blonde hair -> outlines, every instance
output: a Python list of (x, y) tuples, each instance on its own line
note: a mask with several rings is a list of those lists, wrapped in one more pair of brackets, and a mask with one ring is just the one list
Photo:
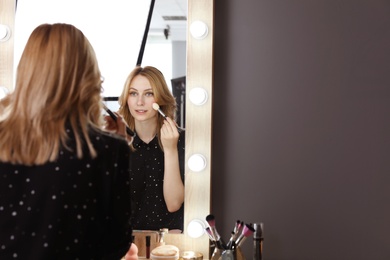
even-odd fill
[(86, 142), (91, 156), (95, 157), (96, 153), (88, 134), (89, 128), (100, 128), (102, 124), (101, 109), (101, 76), (95, 53), (90, 43), (81, 31), (72, 25), (66, 24), (42, 24), (35, 29), (30, 36), (23, 52), (18, 66), (15, 90), (5, 99), (8, 115), (0, 121), (0, 160), (8, 162), (30, 165), (37, 165), (56, 160), (61, 146), (71, 150), (66, 144), (68, 137), (65, 126), (69, 124), (75, 135), (77, 158), (83, 158), (82, 144)]
[[(128, 96), (130, 92), (130, 86), (133, 79), (138, 75), (143, 76), (147, 78), (152, 88), (155, 100), (159, 105), (164, 114), (169, 117), (175, 120), (177, 107), (176, 101), (174, 97), (168, 87), (164, 77), (162, 73), (157, 68), (150, 66), (140, 67), (142, 66), (136, 66), (131, 72), (127, 78), (122, 92), (118, 100), (120, 105), (119, 112), (125, 120), (129, 127), (135, 132), (135, 122), (134, 118), (131, 114), (127, 102)], [(157, 117), (157, 129), (161, 129), (164, 121), (164, 117)], [(160, 131), (157, 131), (158, 138), (160, 147), (162, 150), (162, 145), (160, 139)]]

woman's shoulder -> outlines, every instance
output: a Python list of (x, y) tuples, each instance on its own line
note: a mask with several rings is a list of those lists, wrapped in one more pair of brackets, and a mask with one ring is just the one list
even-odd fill
[(101, 144), (105, 146), (109, 145), (112, 146), (112, 145), (117, 146), (121, 146), (129, 148), (128, 144), (124, 137), (121, 136), (116, 134), (112, 133), (99, 129), (95, 129), (91, 131), (90, 130), (90, 135), (91, 141), (95, 144)]

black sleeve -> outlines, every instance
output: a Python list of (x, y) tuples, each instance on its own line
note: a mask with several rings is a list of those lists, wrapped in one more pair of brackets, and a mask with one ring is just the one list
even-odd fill
[[(104, 244), (105, 250), (103, 259), (121, 259), (127, 252), (132, 241), (132, 228), (130, 223), (131, 211), (130, 178), (130, 149), (126, 142), (119, 142), (116, 149), (111, 149), (109, 159), (105, 161), (108, 163), (107, 167), (111, 167), (112, 176), (108, 177), (109, 179), (104, 178), (108, 176), (103, 176), (103, 180), (107, 182), (102, 184), (106, 187), (107, 203), (107, 217), (108, 215), (107, 227), (104, 238)], [(110, 187), (107, 187), (107, 183), (110, 183)], [(115, 147), (112, 144), (111, 147)]]

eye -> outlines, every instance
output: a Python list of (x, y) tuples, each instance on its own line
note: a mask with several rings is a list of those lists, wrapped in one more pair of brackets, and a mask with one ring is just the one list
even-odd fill
[(149, 97), (154, 96), (153, 92), (147, 92), (146, 91), (145, 96)]
[(131, 96), (136, 96), (138, 93), (134, 91), (130, 91), (129, 94)]

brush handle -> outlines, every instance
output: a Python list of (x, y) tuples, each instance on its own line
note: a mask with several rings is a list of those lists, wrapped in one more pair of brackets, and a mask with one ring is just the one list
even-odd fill
[(166, 120), (167, 117), (159, 107), (158, 111)]
[[(112, 119), (116, 121), (117, 120), (117, 116), (108, 108), (104, 105), (103, 107), (105, 110), (109, 115)], [(135, 132), (133, 132), (127, 125), (126, 127), (126, 132), (129, 136), (133, 137), (135, 136)]]
[(211, 229), (214, 236), (215, 241), (218, 248), (222, 249), (226, 249), (226, 245), (214, 226), (212, 226)]

